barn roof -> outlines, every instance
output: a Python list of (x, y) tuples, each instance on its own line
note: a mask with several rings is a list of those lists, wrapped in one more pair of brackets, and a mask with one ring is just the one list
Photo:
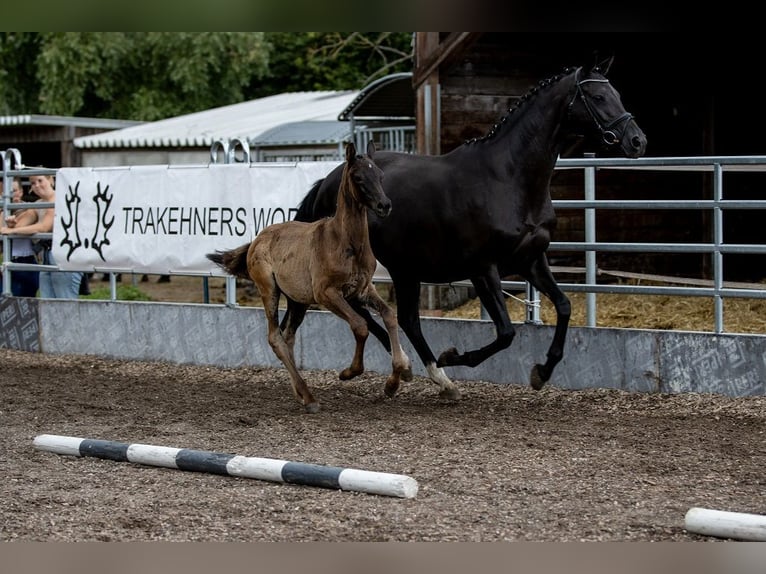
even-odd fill
[(76, 138), (73, 145), (78, 148), (129, 148), (152, 147), (209, 147), (215, 140), (238, 138), (251, 141), (270, 129), (292, 122), (300, 122), (337, 120), (339, 114), (355, 99), (359, 91), (323, 91), (289, 92), (157, 121), (104, 133)]
[(266, 131), (251, 139), (248, 143), (252, 146), (273, 146), (319, 144), (333, 144), (350, 140), (352, 135), (349, 122), (343, 121), (301, 121), (282, 124)]
[(97, 118), (53, 115), (25, 114), (18, 115), (0, 115), (0, 126), (67, 126), (102, 129), (109, 129), (113, 130), (141, 124), (144, 122), (126, 120)]
[(342, 120), (350, 120), (352, 116), (356, 120), (406, 119), (415, 120), (415, 93), (412, 83), (412, 73), (405, 72), (388, 75), (372, 82), (363, 88), (354, 99), (341, 113), (337, 119)]

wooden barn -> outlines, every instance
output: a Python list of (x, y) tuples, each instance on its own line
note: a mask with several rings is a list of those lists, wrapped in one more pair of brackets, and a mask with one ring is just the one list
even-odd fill
[[(756, 99), (762, 97), (752, 82), (752, 53), (734, 45), (723, 46), (703, 39), (682, 42), (668, 34), (556, 34), (554, 42), (549, 34), (445, 32), (417, 32), (415, 40), (415, 62), (413, 76), (417, 105), (417, 145), (420, 153), (446, 153), (467, 140), (484, 135), (522, 96), (539, 82), (571, 66), (587, 65), (614, 56), (608, 77), (620, 93), (626, 109), (632, 113), (648, 138), (647, 157), (727, 155), (765, 155), (766, 143), (762, 135), (765, 122)], [(708, 211), (601, 211), (597, 212), (598, 241), (709, 242), (712, 232)], [(712, 174), (686, 172), (616, 171), (603, 170), (597, 177), (597, 199), (712, 199)], [(657, 256), (634, 254), (611, 255), (599, 254), (599, 266), (691, 277), (709, 276), (709, 255)], [(729, 212), (725, 218), (724, 241), (728, 243), (766, 243), (759, 211)], [(753, 199), (762, 195), (763, 174), (742, 173), (726, 175), (726, 199)], [(764, 274), (764, 257), (752, 255), (730, 256), (725, 266), (727, 280), (760, 280)], [(582, 210), (560, 211), (555, 241), (582, 241), (584, 232)], [(556, 172), (553, 184), (553, 199), (582, 199), (582, 172)], [(604, 157), (606, 150), (580, 148), (573, 157), (588, 151)], [(572, 253), (561, 255), (561, 263), (572, 264)], [(551, 252), (551, 259), (555, 264), (557, 255)]]

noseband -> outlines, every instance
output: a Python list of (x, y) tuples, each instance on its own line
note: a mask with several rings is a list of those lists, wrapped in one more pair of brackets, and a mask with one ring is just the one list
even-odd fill
[[(630, 121), (634, 116), (627, 111), (604, 126), (598, 117), (595, 110), (582, 89), (582, 84), (593, 82), (604, 83), (609, 83), (608, 79), (590, 79), (578, 80), (579, 75), (581, 68), (578, 68), (575, 73), (575, 81), (576, 91), (569, 105), (570, 112), (573, 105), (578, 96), (579, 96), (589, 114), (594, 121), (602, 136), (604, 142), (608, 145), (613, 145), (619, 142), (622, 138), (617, 136), (614, 129), (622, 123)], [(624, 127), (623, 132), (620, 136), (624, 135)]]

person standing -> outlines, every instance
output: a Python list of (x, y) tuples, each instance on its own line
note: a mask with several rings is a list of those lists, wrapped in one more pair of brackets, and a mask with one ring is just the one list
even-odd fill
[[(36, 297), (39, 286), (39, 272), (27, 270), (12, 270), (11, 275), (11, 292), (13, 296), (30, 297)], [(10, 262), (32, 264), (38, 263), (31, 238), (17, 238), (10, 241)], [(23, 189), (18, 179), (12, 178), (12, 202), (17, 203), (23, 202)], [(16, 210), (11, 215), (11, 223), (15, 221), (24, 210)], [(0, 213), (0, 228), (6, 225), (2, 213)], [(0, 194), (2, 193), (3, 187), (2, 179), (0, 179)], [(0, 286), (3, 280), (0, 276)]]
[[(6, 225), (0, 228), (0, 234), (33, 235), (39, 233), (52, 233), (55, 217), (53, 207), (26, 210), (17, 217), (6, 219)], [(83, 272), (40, 271), (39, 276), (39, 289), (41, 298), (78, 299)], [(55, 189), (53, 175), (34, 175), (29, 177), (31, 191), (39, 197), (41, 201), (55, 203)], [(45, 265), (57, 265), (52, 252), (52, 240), (39, 240), (38, 245), (42, 247), (41, 256), (41, 263)]]

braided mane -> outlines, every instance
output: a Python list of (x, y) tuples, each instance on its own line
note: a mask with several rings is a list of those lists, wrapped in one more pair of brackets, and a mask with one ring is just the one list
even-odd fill
[(561, 79), (575, 71), (575, 67), (566, 67), (563, 71), (556, 75), (542, 80), (519, 98), (515, 105), (508, 110), (507, 114), (491, 127), (487, 134), (478, 138), (473, 138), (464, 142), (464, 145), (485, 141), (494, 137), (502, 126), (508, 122), (516, 111), (520, 109), (537, 95), (541, 89), (548, 87), (559, 82)]

